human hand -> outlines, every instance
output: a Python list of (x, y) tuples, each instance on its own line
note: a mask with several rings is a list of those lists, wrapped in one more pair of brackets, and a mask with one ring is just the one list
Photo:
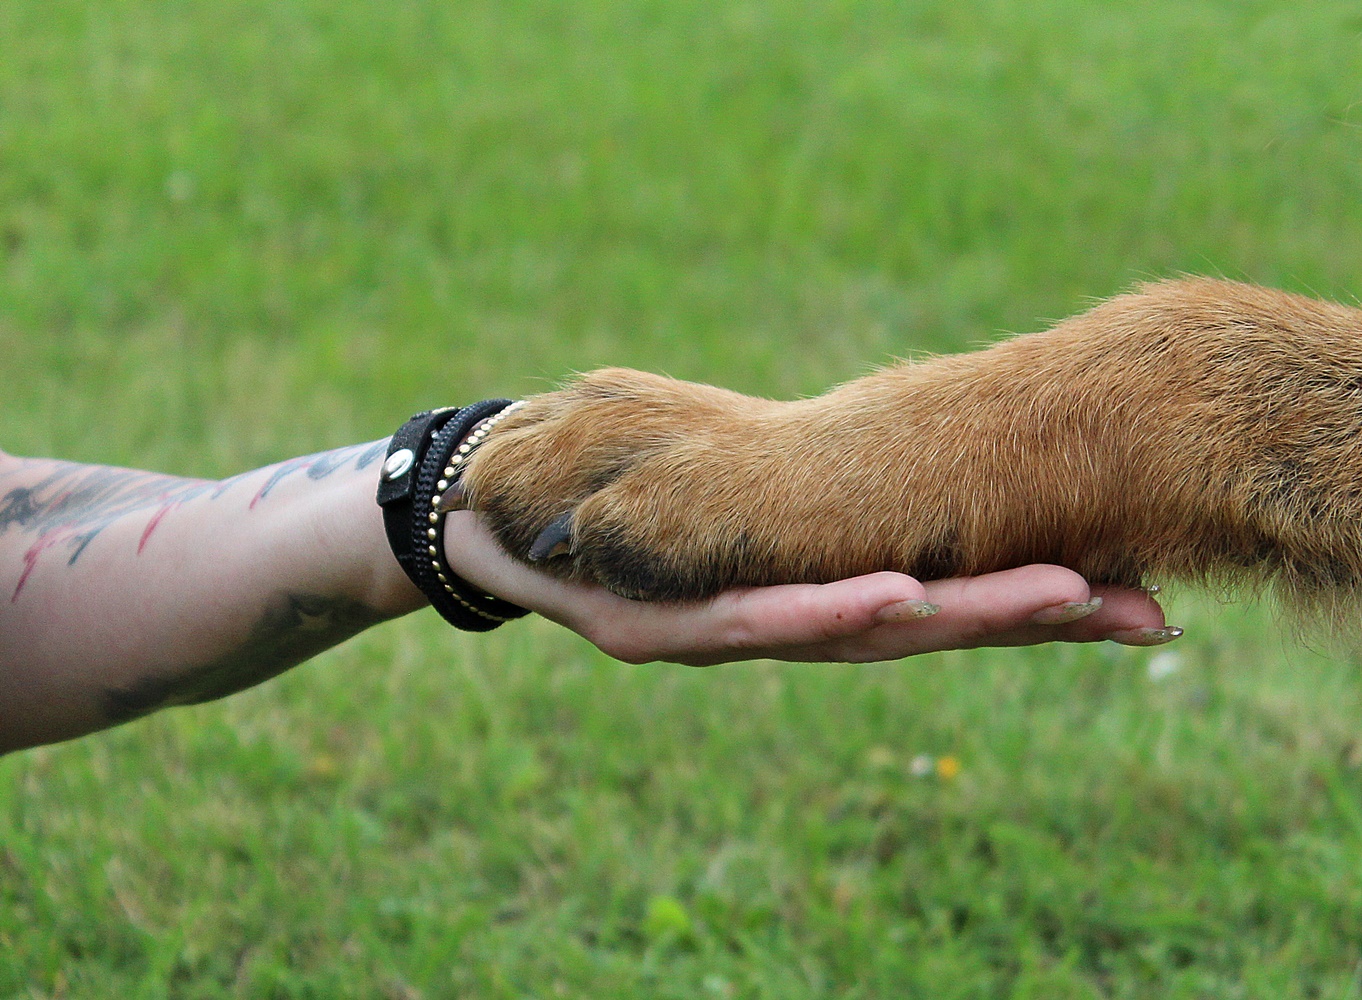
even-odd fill
[(922, 583), (899, 573), (882, 572), (822, 585), (800, 584), (732, 590), (706, 601), (687, 604), (646, 603), (624, 599), (600, 587), (558, 580), (509, 558), (474, 512), (451, 512), (444, 536), (449, 563), (469, 582), (575, 630), (612, 657), (631, 663), (664, 661), (700, 666), (761, 657), (792, 661), (873, 662), (944, 649), (1023, 645), (1055, 641), (1087, 642), (1111, 639), (1128, 645), (1158, 645), (1182, 633), (1165, 627), (1160, 606), (1143, 591), (1089, 585), (1078, 574), (1059, 566), (1033, 565), (975, 577)]

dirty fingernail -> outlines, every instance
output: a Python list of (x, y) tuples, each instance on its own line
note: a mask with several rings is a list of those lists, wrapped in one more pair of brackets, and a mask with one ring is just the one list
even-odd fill
[(1044, 608), (1034, 614), (1031, 618), (1032, 623), (1042, 625), (1056, 625), (1074, 621), (1089, 615), (1102, 606), (1102, 598), (1096, 597), (1086, 602), (1068, 602)]
[(883, 622), (891, 622), (925, 618), (935, 615), (941, 610), (939, 606), (922, 600), (904, 600), (887, 605), (879, 610), (876, 615), (877, 620)]
[(1143, 646), (1157, 646), (1173, 641), (1184, 634), (1184, 629), (1174, 626), (1169, 626), (1161, 628), (1148, 628), (1128, 630), (1112, 633), (1109, 638), (1124, 645)]

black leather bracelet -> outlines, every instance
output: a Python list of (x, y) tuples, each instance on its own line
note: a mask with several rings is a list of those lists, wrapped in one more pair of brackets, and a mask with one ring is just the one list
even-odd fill
[(461, 408), (445, 408), (418, 413), (405, 423), (392, 438), (380, 475), (377, 499), (383, 510), (385, 528), (392, 552), (403, 569), (447, 622), (466, 631), (488, 631), (509, 620), (529, 614), (528, 610), (479, 590), (453, 572), (444, 553), (443, 532), (446, 509), (441, 502), (447, 492), (456, 486), (464, 463), (498, 420), (520, 405), (504, 399), (492, 399)]

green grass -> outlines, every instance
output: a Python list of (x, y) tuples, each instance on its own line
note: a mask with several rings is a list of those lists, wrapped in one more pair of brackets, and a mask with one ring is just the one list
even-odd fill
[[(217, 2), (13, 0), (0, 6), (0, 356), (6, 365), (0, 448), (212, 476), (383, 434), (422, 405), (536, 391), (571, 370), (621, 363), (776, 396), (815, 392), (896, 355), (963, 348), (1064, 315), (1146, 276), (1207, 271), (1350, 300), (1362, 285), (1362, 15), (1345, 2), (837, 2)], [(522, 622), (488, 638), (451, 634), (425, 615), (384, 627), (258, 691), (0, 762), (0, 998), (157, 997), (1348, 998), (1362, 997), (1362, 682), (1352, 657), (1317, 655), (1286, 640), (1267, 613), (1183, 599), (1172, 617), (1188, 627), (1172, 674), (1157, 680), (1142, 651), (1064, 647), (943, 654), (877, 667), (742, 665), (705, 671), (618, 665), (544, 622)], [(958, 777), (913, 776), (919, 754), (960, 760)]]

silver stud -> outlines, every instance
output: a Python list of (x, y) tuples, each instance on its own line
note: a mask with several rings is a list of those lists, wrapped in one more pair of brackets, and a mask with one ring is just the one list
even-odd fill
[(427, 534), (429, 539), (434, 540), (437, 538), (437, 532), (435, 528), (429, 528)]
[(448, 488), (448, 481), (443, 479), (437, 482), (437, 489), (442, 492)]
[(437, 511), (432, 511), (428, 516), (429, 522), (433, 524), (438, 524), (440, 515)]
[(428, 547), (428, 551), (430, 556), (434, 557), (438, 555), (438, 549), (433, 545)]
[(400, 477), (410, 470), (414, 461), (414, 451), (404, 448), (392, 453), (385, 461), (382, 467), (382, 475), (385, 481), (393, 481)]

